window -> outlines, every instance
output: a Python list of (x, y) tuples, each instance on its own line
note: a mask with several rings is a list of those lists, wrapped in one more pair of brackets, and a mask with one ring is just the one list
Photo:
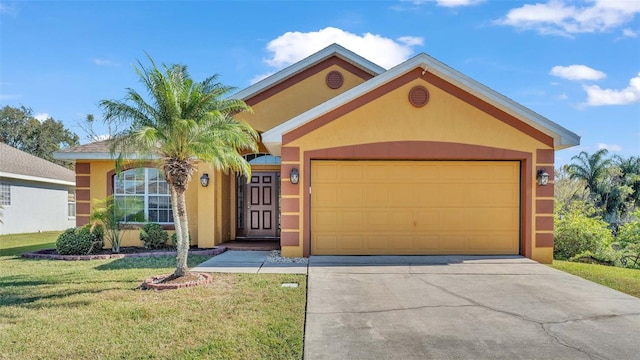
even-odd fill
[(164, 179), (163, 175), (153, 168), (139, 168), (125, 171), (118, 175), (114, 175), (114, 199), (118, 208), (123, 210), (124, 216), (123, 221), (146, 221), (158, 223), (173, 223), (173, 214), (171, 205), (169, 187)]
[(258, 153), (256, 154), (248, 154), (243, 156), (250, 164), (255, 165), (277, 165), (281, 164), (281, 156), (274, 156), (267, 153)]
[(75, 191), (69, 191), (68, 194), (68, 217), (75, 217), (76, 215), (76, 198)]
[(7, 183), (0, 182), (0, 205), (5, 206), (10, 206), (11, 204), (11, 185)]

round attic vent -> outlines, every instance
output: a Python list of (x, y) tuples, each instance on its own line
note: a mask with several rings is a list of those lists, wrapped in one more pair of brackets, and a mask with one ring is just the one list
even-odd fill
[(332, 89), (336, 89), (340, 88), (343, 84), (344, 81), (343, 76), (340, 72), (336, 71), (330, 71), (326, 76), (326, 83), (328, 87)]
[(429, 92), (425, 87), (421, 86), (414, 86), (409, 92), (409, 100), (412, 105), (416, 107), (422, 107), (428, 103), (429, 99)]

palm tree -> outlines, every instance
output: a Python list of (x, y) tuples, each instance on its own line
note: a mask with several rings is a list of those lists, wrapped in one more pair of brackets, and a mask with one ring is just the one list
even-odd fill
[(99, 105), (105, 110), (104, 121), (109, 123), (124, 122), (126, 130), (115, 135), (111, 152), (118, 155), (118, 163), (126, 158), (128, 154), (136, 153), (136, 158), (153, 161), (164, 176), (170, 188), (178, 252), (176, 269), (172, 278), (184, 276), (188, 273), (187, 260), (189, 237), (185, 194), (198, 161), (210, 163), (218, 170), (239, 172), (250, 177), (250, 166), (238, 152), (245, 149), (256, 151), (257, 133), (249, 125), (234, 118), (237, 113), (251, 110), (243, 101), (221, 97), (234, 89), (217, 82), (217, 74), (197, 83), (191, 79), (186, 66), (176, 64), (169, 66), (163, 64), (161, 69), (157, 67), (152, 58), (148, 56), (151, 66), (146, 68), (140, 61), (135, 69), (148, 94), (148, 101), (135, 90), (128, 88), (124, 100), (102, 100)]
[(579, 163), (573, 163), (568, 166), (568, 169), (571, 179), (583, 179), (586, 183), (586, 187), (590, 190), (592, 194), (597, 194), (599, 189), (598, 186), (612, 160), (605, 158), (608, 153), (608, 149), (601, 149), (590, 155), (584, 151), (581, 152), (577, 155), (572, 157), (572, 160), (575, 160)]

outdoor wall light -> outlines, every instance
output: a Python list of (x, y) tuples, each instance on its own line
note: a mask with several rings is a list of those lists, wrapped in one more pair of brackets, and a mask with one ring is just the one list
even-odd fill
[(200, 178), (200, 183), (202, 187), (207, 187), (209, 184), (209, 178), (208, 173), (204, 173)]
[(290, 182), (293, 184), (298, 184), (299, 180), (299, 172), (297, 168), (293, 168), (290, 173)]
[(538, 170), (537, 175), (537, 184), (541, 186), (545, 186), (548, 185), (549, 177), (550, 175), (545, 171), (547, 170), (543, 168), (543, 169)]

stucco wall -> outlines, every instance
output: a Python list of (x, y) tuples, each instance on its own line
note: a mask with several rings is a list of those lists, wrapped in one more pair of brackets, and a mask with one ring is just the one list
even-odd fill
[[(526, 208), (528, 216), (524, 219), (528, 250), (523, 248), (523, 254), (543, 262), (552, 261), (553, 243), (552, 205), (549, 213), (549, 201), (553, 201), (553, 185), (539, 188), (535, 183), (535, 172), (543, 164), (550, 174), (553, 167), (553, 146), (550, 138), (491, 107), (468, 94), (461, 94), (458, 88), (446, 84), (429, 74), (423, 78), (421, 69), (415, 69), (381, 91), (364, 95), (354, 103), (347, 105), (293, 130), (283, 136), (282, 162), (283, 218), (283, 254), (290, 256), (305, 256), (305, 236), (309, 231), (305, 220), (308, 204), (305, 200), (309, 191), (309, 177), (304, 175), (309, 162), (309, 154), (323, 156), (321, 150), (380, 143), (422, 142), (421, 149), (410, 159), (439, 160), (438, 156), (430, 154), (427, 143), (451, 144), (451, 149), (459, 149), (458, 144), (479, 146), (488, 151), (493, 160), (500, 159), (495, 153), (506, 149), (517, 160), (523, 160), (523, 176), (527, 177), (522, 193), (522, 206)], [(408, 93), (414, 86), (425, 86), (431, 95), (428, 104), (419, 108), (412, 106), (408, 100)], [(393, 157), (394, 148), (377, 153), (359, 154), (360, 158), (369, 159)], [(292, 166), (300, 169), (300, 183), (296, 186), (290, 185), (287, 175)], [(474, 158), (473, 154), (462, 151), (457, 156), (459, 160)], [(546, 208), (539, 213), (536, 207), (542, 204)], [(545, 238), (537, 245), (536, 237)], [(457, 158), (447, 153), (448, 160)]]
[[(185, 195), (187, 204), (187, 212), (191, 237), (191, 244), (203, 248), (212, 247), (230, 238), (229, 224), (229, 215), (216, 221), (216, 217), (225, 205), (227, 213), (230, 205), (229, 194), (229, 182), (228, 175), (224, 175), (205, 164), (199, 164), (193, 175)], [(111, 194), (111, 177), (115, 170), (115, 161), (95, 160), (76, 164), (76, 180), (79, 185), (78, 190), (78, 205), (77, 226), (81, 226), (87, 223), (96, 200), (102, 199)], [(123, 233), (122, 246), (142, 246), (138, 230), (128, 230)], [(209, 173), (210, 185), (205, 188), (200, 185), (200, 176), (205, 173)], [(171, 226), (166, 226), (170, 235), (174, 232)], [(109, 248), (109, 243), (104, 245)]]
[(74, 191), (72, 186), (59, 185), (13, 179), (3, 178), (2, 182), (10, 184), (11, 188), (11, 205), (4, 206), (2, 220), (0, 224), (0, 234), (26, 233), (44, 231), (63, 230), (75, 226), (75, 218), (68, 216), (68, 197), (69, 191)]
[[(258, 96), (245, 100), (253, 108), (254, 114), (243, 113), (238, 116), (246, 121), (255, 129), (260, 132), (264, 132), (334, 97), (364, 82), (363, 74), (355, 74), (344, 68), (345, 64), (339, 63), (323, 69), (317, 72), (312, 68), (308, 70), (311, 74), (307, 77), (303, 77), (298, 81), (286, 81), (281, 85), (282, 89), (263, 100)], [(339, 89), (331, 89), (326, 84), (326, 75), (332, 71), (338, 71), (343, 75), (344, 83)]]

